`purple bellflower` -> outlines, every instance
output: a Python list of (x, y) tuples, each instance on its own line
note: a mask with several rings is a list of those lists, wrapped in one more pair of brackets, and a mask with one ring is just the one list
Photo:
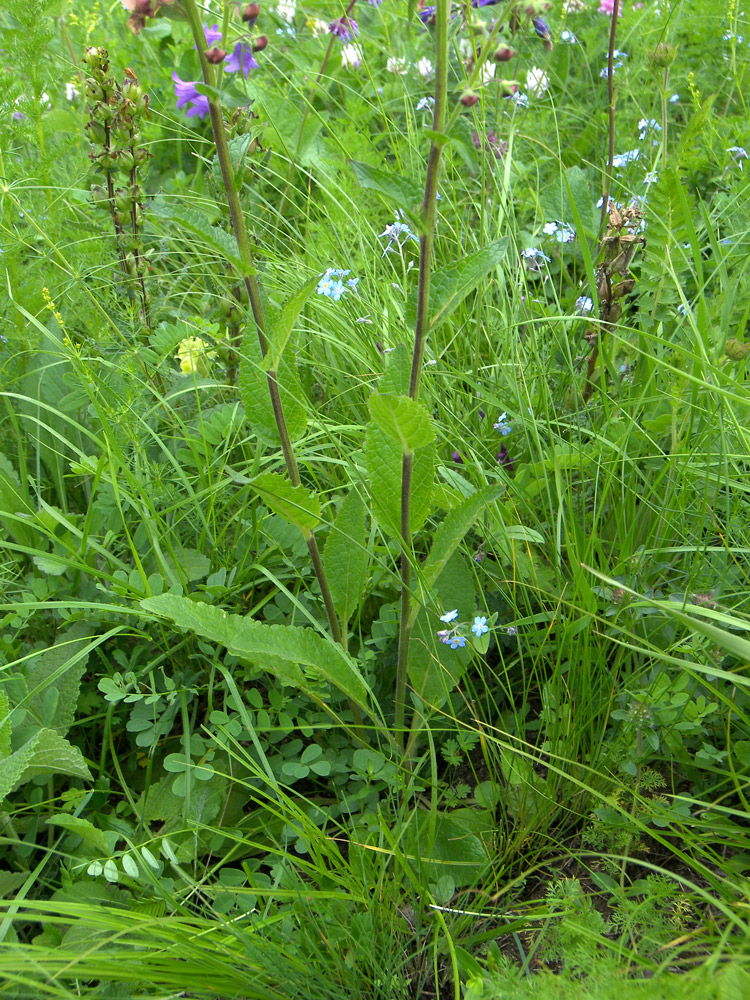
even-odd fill
[(242, 42), (238, 42), (234, 48), (232, 53), (227, 59), (225, 65), (226, 72), (237, 72), (241, 70), (246, 79), (251, 71), (258, 68), (258, 62), (253, 56), (251, 47)]
[(172, 77), (175, 84), (175, 93), (177, 100), (177, 110), (188, 104), (187, 116), (192, 117), (197, 116), (203, 118), (209, 111), (209, 103), (207, 97), (198, 93), (196, 86), (197, 81), (193, 82), (181, 80), (174, 71)]

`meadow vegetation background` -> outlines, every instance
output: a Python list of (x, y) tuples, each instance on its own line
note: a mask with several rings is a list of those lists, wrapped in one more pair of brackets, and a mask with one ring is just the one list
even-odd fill
[(750, 996), (750, 665), (749, 108), (750, 22), (736, 0), (461, 2), (290, 0), (257, 6), (209, 0), (28, 0), (0, 5), (0, 616), (0, 995), (10, 997), (380, 998), (741, 998)]

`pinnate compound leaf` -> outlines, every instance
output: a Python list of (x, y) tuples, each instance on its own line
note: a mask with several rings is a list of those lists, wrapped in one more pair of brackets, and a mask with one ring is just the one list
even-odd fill
[(321, 508), (319, 499), (302, 486), (292, 486), (286, 477), (278, 473), (264, 473), (251, 480), (250, 485), (261, 497), (267, 507), (290, 523), (296, 526), (307, 537), (320, 521)]
[(371, 395), (368, 403), (371, 416), (378, 428), (391, 439), (399, 443), (404, 454), (411, 454), (418, 448), (432, 443), (435, 439), (435, 430), (429, 413), (423, 405), (406, 395), (376, 394)]
[(74, 746), (52, 729), (41, 728), (25, 744), (9, 756), (0, 761), (0, 802), (11, 792), (21, 784), (39, 775), (55, 773), (63, 774), (88, 780), (93, 780), (88, 767), (79, 749)]
[[(495, 484), (478, 491), (460, 503), (449, 512), (434, 534), (433, 541), (429, 554), (420, 568), (420, 576), (424, 593), (431, 593), (437, 580), (460, 543), (487, 505), (498, 499), (505, 491), (503, 484)], [(417, 605), (412, 614), (412, 622), (420, 609)]]
[[(367, 429), (366, 444), (367, 463), (369, 475), (372, 507), (382, 528), (395, 536), (400, 536), (402, 463), (403, 455), (400, 444), (388, 436), (376, 424), (370, 424)], [(420, 529), (431, 511), (436, 449), (433, 443), (417, 449), (414, 454), (413, 463), (410, 515), (410, 532)]]
[(304, 668), (331, 684), (366, 711), (370, 692), (354, 661), (340, 646), (309, 628), (284, 625), (269, 625), (173, 594), (165, 594), (142, 600), (141, 606), (146, 610), (171, 620), (178, 627), (192, 631), (204, 638), (226, 647), (231, 654), (259, 665), (278, 677), (283, 683), (292, 685), (320, 700), (313, 683), (307, 679)]
[(359, 605), (366, 583), (369, 559), (365, 541), (365, 507), (358, 494), (352, 489), (342, 504), (324, 548), (324, 564), (335, 609), (342, 621), (346, 622)]
[[(239, 394), (251, 429), (262, 442), (277, 446), (281, 444), (269, 392), (268, 376), (264, 369), (264, 359), (261, 355), (260, 346), (253, 324), (243, 336), (238, 381)], [(307, 417), (303, 400), (304, 396), (291, 350), (288, 348), (279, 363), (276, 377), (289, 435), (293, 442), (303, 436), (307, 425)]]
[[(477, 251), (462, 258), (458, 263), (450, 265), (434, 272), (431, 277), (429, 299), (428, 322), (428, 332), (435, 330), (460, 304), (469, 293), (474, 290), (483, 278), (502, 261), (506, 254), (510, 239), (506, 237), (488, 245)], [(416, 321), (416, 290), (410, 297), (407, 304), (406, 319), (408, 325), (413, 326)]]

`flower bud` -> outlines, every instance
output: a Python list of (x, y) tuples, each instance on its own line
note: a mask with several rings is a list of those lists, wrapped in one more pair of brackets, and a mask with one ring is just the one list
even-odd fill
[(264, 35), (257, 38), (253, 40), (252, 45), (252, 51), (257, 52), (264, 50), (268, 44), (268, 37)]
[(503, 45), (497, 49), (493, 57), (495, 62), (503, 62), (508, 61), (513, 58), (516, 54), (515, 50), (506, 45)]
[(218, 47), (214, 46), (206, 51), (205, 55), (208, 62), (214, 65), (221, 63), (225, 59), (227, 54), (226, 51)]
[(140, 148), (135, 149), (133, 155), (136, 166), (139, 166), (146, 162), (146, 161), (151, 154), (148, 150), (142, 147), (138, 147)]
[(750, 353), (750, 343), (744, 343), (735, 338), (730, 338), (725, 342), (724, 353), (725, 357), (733, 361), (741, 361), (747, 358)]
[(667, 68), (674, 62), (677, 52), (677, 47), (667, 43), (659, 43), (654, 51), (647, 51), (647, 61), (650, 66), (656, 68)]
[(87, 99), (98, 102), (105, 99), (104, 91), (98, 82), (92, 78), (88, 78), (85, 83), (84, 92)]
[(135, 165), (135, 160), (133, 154), (128, 150), (124, 150), (119, 153), (116, 160), (117, 168), (124, 173), (129, 173)]
[(106, 132), (104, 127), (100, 122), (92, 120), (85, 127), (89, 134), (89, 138), (91, 142), (97, 145), (103, 145), (106, 140)]
[(517, 81), (513, 80), (501, 80), (500, 85), (501, 93), (505, 96), (511, 96), (517, 93), (520, 89)]
[(475, 92), (468, 90), (463, 93), (460, 99), (461, 104), (465, 107), (470, 107), (476, 104), (479, 99), (479, 95)]
[(256, 3), (249, 3), (244, 9), (242, 13), (242, 21), (246, 23), (249, 28), (253, 26), (260, 12), (260, 6)]

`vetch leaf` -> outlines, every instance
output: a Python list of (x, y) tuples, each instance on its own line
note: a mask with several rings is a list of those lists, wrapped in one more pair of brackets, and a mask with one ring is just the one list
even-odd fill
[(251, 480), (250, 485), (261, 497), (266, 505), (274, 512), (298, 528), (308, 539), (312, 531), (320, 521), (321, 513), (320, 500), (301, 485), (294, 487), (286, 477), (278, 473), (264, 473)]
[(368, 403), (371, 416), (374, 422), (384, 434), (400, 444), (403, 454), (411, 454), (418, 448), (432, 443), (435, 439), (435, 432), (431, 416), (424, 406), (408, 396), (375, 393), (370, 397)]
[(367, 703), (371, 693), (354, 660), (337, 644), (308, 628), (284, 625), (269, 625), (173, 594), (164, 594), (140, 602), (143, 608), (170, 620), (179, 627), (193, 631), (204, 638), (225, 646), (232, 655), (259, 665), (278, 677), (282, 682), (299, 688), (320, 703), (320, 697), (303, 667), (318, 679), (327, 681), (367, 712), (372, 713)]
[(342, 622), (346, 622), (357, 608), (364, 592), (369, 562), (369, 554), (366, 548), (365, 533), (365, 512), (364, 503), (356, 492), (352, 489), (342, 504), (324, 548), (324, 564), (335, 609)]
[[(428, 332), (435, 330), (460, 304), (463, 300), (480, 282), (486, 275), (501, 263), (507, 251), (509, 240), (506, 236), (463, 258), (459, 262), (436, 271), (432, 274), (430, 284), (428, 319)], [(406, 321), (409, 326), (416, 324), (416, 307), (417, 299), (415, 290), (410, 296), (407, 303)]]

